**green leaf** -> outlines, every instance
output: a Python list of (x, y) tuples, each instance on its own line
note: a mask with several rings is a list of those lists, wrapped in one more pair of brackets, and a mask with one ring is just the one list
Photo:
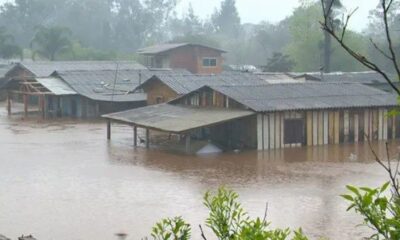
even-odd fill
[(381, 188), (380, 191), (381, 193), (386, 191), (388, 187), (390, 184), (390, 182), (386, 182)]
[(352, 196), (348, 195), (342, 195), (340, 196), (349, 201), (354, 201), (354, 198)]

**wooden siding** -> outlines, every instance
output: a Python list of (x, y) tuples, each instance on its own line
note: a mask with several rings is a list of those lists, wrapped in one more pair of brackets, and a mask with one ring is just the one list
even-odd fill
[[(167, 54), (155, 56), (154, 61), (157, 62), (162, 63), (162, 66), (154, 66), (157, 67), (164, 67), (184, 69), (196, 74), (218, 74), (222, 72), (223, 58), (221, 52), (211, 49), (199, 46), (186, 46), (172, 50)], [(217, 65), (214, 67), (203, 67), (203, 58), (215, 58), (217, 61)]]
[[(303, 145), (312, 146), (331, 144), (364, 142), (369, 136), (371, 140), (386, 140), (400, 137), (399, 124), (400, 126), (400, 117), (388, 117), (388, 109), (364, 109), (362, 110), (319, 111), (295, 112), (280, 112), (265, 114), (258, 114), (257, 123), (258, 134), (257, 138), (259, 142), (258, 147), (259, 150), (277, 149), (281, 148), (296, 147)], [(302, 143), (294, 144), (289, 144), (285, 143), (285, 119), (301, 119), (304, 123), (304, 134)]]
[(172, 100), (178, 97), (178, 94), (166, 85), (160, 81), (158, 80), (154, 80), (145, 86), (144, 91), (146, 92), (147, 96), (147, 103), (148, 105), (152, 105)]

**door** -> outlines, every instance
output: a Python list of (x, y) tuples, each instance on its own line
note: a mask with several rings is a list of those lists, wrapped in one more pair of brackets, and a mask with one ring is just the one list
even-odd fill
[(302, 144), (305, 142), (305, 138), (304, 121), (303, 119), (285, 119), (284, 124), (284, 143), (287, 144)]

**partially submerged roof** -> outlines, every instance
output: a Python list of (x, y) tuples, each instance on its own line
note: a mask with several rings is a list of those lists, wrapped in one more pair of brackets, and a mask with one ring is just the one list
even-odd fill
[(267, 82), (261, 79), (257, 76), (250, 73), (241, 73), (236, 72), (232, 73), (226, 73), (215, 75), (207, 75), (185, 74), (160, 74), (151, 78), (137, 88), (141, 88), (151, 81), (158, 80), (165, 84), (179, 95), (186, 94), (201, 87), (206, 85), (211, 86), (224, 85), (239, 86), (248, 85), (252, 85), (256, 86), (269, 84)]
[(15, 68), (20, 67), (25, 69), (37, 77), (46, 77), (51, 75), (55, 71), (75, 71), (82, 70), (86, 71), (111, 70), (117, 70), (115, 69), (124, 70), (130, 70), (147, 69), (142, 65), (132, 61), (36, 61), (34, 62), (21, 62), (16, 65), (11, 71)]
[(46, 77), (48, 78), (36, 78), (37, 83), (38, 82), (45, 87), (55, 95), (75, 95), (78, 93), (75, 91), (62, 80), (58, 78), (50, 77)]
[(300, 83), (298, 84), (274, 84), (259, 86), (212, 86), (211, 88), (219, 92), (257, 112), (268, 112), (294, 110), (306, 110), (352, 108), (367, 107), (386, 107), (397, 106), (397, 96), (362, 84), (344, 83)]
[(159, 104), (117, 113), (103, 115), (103, 117), (109, 119), (155, 130), (174, 133), (182, 133), (187, 131), (217, 124), (236, 119), (254, 115), (255, 113), (251, 111), (235, 110), (208, 108), (196, 108), (192, 107), (167, 104)]
[(188, 46), (196, 46), (200, 47), (207, 48), (223, 53), (225, 53), (225, 51), (217, 48), (211, 47), (204, 45), (199, 44), (183, 43), (167, 43), (165, 44), (160, 44), (140, 49), (137, 51), (139, 54), (146, 55), (155, 55), (167, 52), (181, 47)]

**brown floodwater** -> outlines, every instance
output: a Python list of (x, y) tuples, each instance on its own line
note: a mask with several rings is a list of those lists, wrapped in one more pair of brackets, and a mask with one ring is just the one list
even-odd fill
[[(345, 192), (345, 184), (377, 186), (385, 181), (385, 173), (372, 159), (368, 147), (362, 144), (293, 149), (265, 152), (253, 151), (201, 157), (174, 154), (159, 150), (133, 149), (132, 144), (132, 129), (119, 125), (113, 126), (112, 142), (106, 140), (104, 123), (69, 121), (41, 122), (36, 120), (23, 121), (18, 117), (8, 118), (1, 107), (0, 114), (0, 233), (14, 239), (21, 234), (32, 234), (40, 240), (103, 239), (116, 239), (113, 234), (123, 231), (129, 234), (128, 239), (138, 239), (149, 234), (152, 225), (162, 217), (182, 215), (193, 227), (194, 239), (200, 239), (197, 225), (203, 224), (208, 212), (202, 205), (202, 197), (205, 191), (227, 186), (237, 191), (244, 206), (253, 217), (263, 216), (266, 202), (269, 206), (268, 219), (274, 227), (302, 228), (313, 240), (323, 236), (334, 240), (345, 239), (360, 239), (368, 234), (368, 229), (356, 226), (363, 220), (354, 213), (345, 211), (348, 204), (338, 196)], [(391, 148), (393, 155), (397, 150), (397, 143), (392, 143)], [(376, 144), (377, 148), (383, 152), (385, 144)]]

